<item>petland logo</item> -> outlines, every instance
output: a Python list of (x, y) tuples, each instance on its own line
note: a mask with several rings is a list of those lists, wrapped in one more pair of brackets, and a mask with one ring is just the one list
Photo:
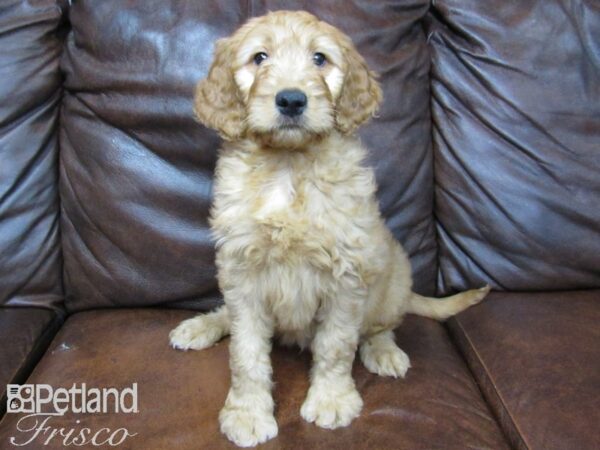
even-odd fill
[(75, 384), (70, 388), (55, 388), (46, 384), (7, 384), (7, 413), (22, 413), (27, 414), (18, 420), (16, 427), (21, 434), (10, 438), (11, 445), (23, 446), (37, 442), (48, 446), (51, 442), (62, 441), (62, 446), (117, 446), (123, 443), (126, 439), (138, 435), (124, 428), (111, 429), (105, 427), (95, 430), (89, 427), (82, 427), (79, 419), (75, 420), (75, 425), (70, 427), (55, 427), (52, 421), (56, 417), (61, 417), (68, 412), (76, 414), (127, 414), (138, 413), (138, 388), (137, 383), (121, 390), (114, 388), (88, 388), (84, 382), (80, 385)]

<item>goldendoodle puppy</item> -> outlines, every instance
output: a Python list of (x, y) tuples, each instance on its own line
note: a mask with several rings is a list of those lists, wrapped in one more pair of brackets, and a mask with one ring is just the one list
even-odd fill
[(412, 292), (411, 270), (407, 256), (379, 216), (374, 171), (363, 163), (366, 153), (353, 131), (373, 115), (382, 97), (379, 85), (348, 37), (307, 12), (278, 11), (249, 21), (230, 37), (218, 41), (209, 75), (196, 86), (195, 110), (199, 121), (217, 130), (224, 140), (216, 170), (211, 225), (216, 240), (218, 280), (226, 304), (216, 311), (184, 321), (169, 335), (173, 346), (180, 349), (202, 349), (230, 333), (231, 387), (220, 416), (221, 431), (238, 446), (253, 446), (277, 435), (272, 394), (270, 354), (272, 336), (277, 335), (285, 343), (296, 343), (312, 350), (311, 386), (300, 412), (304, 419), (329, 429), (348, 425), (361, 411), (362, 401), (350, 373), (357, 347), (366, 369), (380, 375), (403, 377), (410, 365), (408, 356), (395, 344), (393, 330), (408, 312), (442, 320), (480, 301), (490, 289), (471, 290), (443, 300), (425, 298)]

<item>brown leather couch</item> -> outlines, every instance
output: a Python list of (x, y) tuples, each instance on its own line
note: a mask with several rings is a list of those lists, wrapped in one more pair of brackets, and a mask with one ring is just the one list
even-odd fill
[[(196, 1), (172, 0), (1, 0), (0, 7), (0, 385), (4, 413), (7, 383), (46, 383), (56, 388), (85, 383), (91, 387), (123, 387), (139, 383), (139, 413), (75, 414), (52, 417), (51, 429), (126, 429), (133, 435), (117, 449), (217, 449), (234, 447), (218, 431), (217, 416), (229, 385), (227, 340), (203, 352), (179, 352), (168, 348), (168, 332), (181, 320), (220, 303), (207, 220), (218, 137), (194, 121), (191, 103), (194, 83), (206, 73), (215, 39), (229, 33), (248, 17), (276, 9), (307, 9), (349, 33), (371, 66), (380, 73), (386, 99), (378, 117), (360, 131), (378, 176), (380, 205), (389, 227), (411, 255), (417, 291), (440, 295), (488, 283), (495, 289), (488, 300), (444, 324), (410, 316), (397, 333), (398, 343), (410, 355), (413, 366), (404, 380), (380, 378), (355, 363), (354, 375), (366, 405), (351, 427), (328, 432), (303, 421), (298, 412), (308, 385), (309, 354), (275, 348), (273, 357), (279, 436), (263, 446), (269, 449), (600, 449), (600, 49), (600, 9), (596, 0), (503, 1), (457, 0)], [(18, 429), (22, 414), (8, 412), (0, 423), (0, 448), (8, 449), (32, 436)], [(48, 439), (50, 428), (22, 448), (64, 448), (63, 437)]]

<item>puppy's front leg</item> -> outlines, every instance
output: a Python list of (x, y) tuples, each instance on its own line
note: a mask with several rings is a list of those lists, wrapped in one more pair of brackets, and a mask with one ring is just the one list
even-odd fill
[(231, 319), (230, 364), (231, 374), (231, 386), (224, 406), (219, 417), (222, 432), (237, 445), (244, 447), (254, 446), (275, 437), (278, 431), (277, 425), (273, 415), (274, 404), (271, 392), (272, 384), (271, 380), (272, 370), (270, 356), (273, 329), (272, 322), (266, 318), (261, 302), (238, 298), (228, 301), (227, 296), (232, 293), (225, 293)]
[(358, 343), (363, 311), (362, 305), (366, 297), (366, 292), (360, 290), (341, 290), (336, 298), (327, 299), (319, 314), (319, 321), (311, 347), (313, 358), (313, 365), (311, 371), (311, 385), (301, 409), (301, 416), (309, 422), (315, 422), (318, 426), (331, 429), (346, 426), (360, 413), (363, 403), (352, 378), (351, 371)]

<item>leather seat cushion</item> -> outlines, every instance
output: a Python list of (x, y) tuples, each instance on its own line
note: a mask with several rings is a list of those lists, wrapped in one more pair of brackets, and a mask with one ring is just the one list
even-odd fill
[[(194, 315), (187, 310), (131, 309), (126, 310), (98, 310), (74, 314), (69, 318), (30, 378), (31, 382), (67, 387), (85, 382), (88, 387), (125, 387), (138, 382), (140, 412), (136, 414), (68, 414), (52, 418), (53, 426), (69, 428), (78, 420), (91, 429), (125, 427), (137, 436), (129, 438), (129, 448), (160, 449), (234, 448), (219, 431), (217, 418), (229, 386), (228, 349), (226, 340), (207, 350), (183, 352), (170, 349), (167, 334), (181, 320)], [(451, 343), (443, 326), (430, 320), (410, 317), (398, 332), (398, 343), (411, 357), (412, 367), (404, 380), (384, 378), (368, 373), (359, 361), (355, 363), (354, 376), (365, 403), (361, 416), (349, 427), (332, 431), (321, 429), (300, 419), (299, 411), (308, 387), (309, 354), (275, 346), (273, 358), (275, 385), (276, 416), (280, 434), (262, 448), (316, 448), (339, 449), (364, 448), (456, 449), (473, 448), (508, 448), (504, 438), (463, 361)], [(0, 425), (0, 443), (6, 443), (10, 436), (16, 436), (16, 423), (20, 415), (8, 414)], [(52, 441), (46, 448), (62, 448), (60, 441)]]
[(465, 355), (483, 391), (515, 448), (524, 449), (585, 449), (600, 448), (600, 434), (597, 427), (600, 378), (600, 290), (542, 293), (494, 293), (483, 303), (464, 312), (448, 323), (452, 333)]

